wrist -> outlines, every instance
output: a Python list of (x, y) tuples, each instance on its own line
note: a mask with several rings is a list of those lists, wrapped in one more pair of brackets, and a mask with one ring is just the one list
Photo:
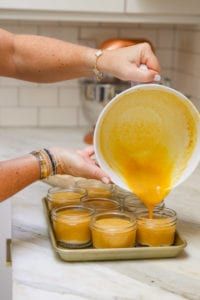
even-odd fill
[(90, 77), (94, 76), (93, 67), (94, 69), (96, 58), (95, 54), (97, 51), (97, 49), (89, 48), (90, 47), (85, 47), (84, 50), (86, 51), (82, 51), (82, 58), (85, 71), (85, 76), (89, 76)]

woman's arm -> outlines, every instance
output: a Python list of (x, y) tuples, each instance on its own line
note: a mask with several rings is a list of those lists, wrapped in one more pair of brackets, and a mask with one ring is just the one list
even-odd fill
[[(87, 76), (92, 76), (96, 60), (95, 53), (98, 50), (69, 43), (59, 40), (41, 36), (27, 35), (16, 35), (1, 29), (0, 30), (0, 76), (12, 77), (28, 81), (48, 83)], [(98, 69), (102, 72), (110, 73), (119, 78), (125, 80), (139, 81), (143, 82), (154, 81), (156, 76), (160, 71), (159, 63), (151, 48), (148, 43), (138, 44), (138, 45), (115, 50), (104, 51), (103, 55), (98, 60)], [(138, 68), (142, 64), (146, 64), (150, 71), (143, 71)]]
[[(41, 166), (37, 158), (33, 154), (30, 154), (14, 159), (0, 162), (0, 202), (11, 196), (24, 188), (34, 182), (41, 178)], [(109, 179), (103, 171), (97, 166), (92, 158), (94, 152), (93, 147), (89, 147), (84, 150), (80, 151), (72, 151), (62, 148), (53, 148), (48, 150), (53, 156), (57, 165), (56, 174), (68, 174), (74, 176), (97, 179), (101, 180), (105, 183), (109, 183)], [(47, 176), (51, 174), (51, 170), (50, 161), (46, 155), (46, 162), (45, 162), (48, 171)], [(44, 155), (44, 150), (42, 150)]]
[(40, 179), (40, 171), (39, 164), (36, 158), (32, 155), (27, 155), (22, 157), (6, 161), (0, 162), (0, 201), (1, 201), (11, 196), (25, 187), (34, 182)]

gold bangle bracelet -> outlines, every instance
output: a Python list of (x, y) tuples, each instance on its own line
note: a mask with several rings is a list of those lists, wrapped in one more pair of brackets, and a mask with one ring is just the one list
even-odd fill
[(99, 58), (103, 55), (103, 52), (100, 48), (97, 52), (96, 50), (95, 57), (96, 57), (95, 64), (93, 69), (94, 75), (95, 73), (96, 79), (97, 81), (101, 81), (103, 78), (103, 73), (99, 71), (98, 66), (98, 62)]

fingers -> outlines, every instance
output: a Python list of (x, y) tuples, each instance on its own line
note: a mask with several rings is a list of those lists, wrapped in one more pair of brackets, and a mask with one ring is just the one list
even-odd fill
[(77, 153), (84, 157), (89, 157), (93, 155), (94, 153), (94, 147), (93, 146), (89, 146), (84, 149), (82, 150), (77, 150)]
[(94, 147), (93, 146), (90, 146), (86, 147), (84, 150), (83, 148), (83, 152), (84, 152), (90, 156), (94, 154)]
[(158, 73), (160, 73), (160, 69), (161, 70), (159, 62), (156, 56), (153, 52), (151, 47), (148, 43), (145, 43), (141, 44), (142, 49), (141, 52), (141, 63), (144, 63), (148, 68), (149, 69), (156, 71)]
[(88, 165), (87, 163), (87, 169), (85, 170), (86, 172), (85, 174), (87, 178), (95, 179), (100, 180), (104, 183), (108, 184), (109, 183), (111, 182), (109, 177), (98, 167), (95, 165)]
[(129, 74), (129, 80), (133, 81), (142, 82), (149, 82), (160, 81), (160, 75), (155, 71), (151, 69), (145, 70), (141, 69), (135, 65), (132, 65), (132, 63), (129, 67), (129, 71), (126, 73)]

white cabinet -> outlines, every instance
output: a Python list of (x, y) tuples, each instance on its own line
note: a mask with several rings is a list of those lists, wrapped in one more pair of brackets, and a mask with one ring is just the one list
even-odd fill
[(200, 1), (198, 0), (166, 0), (168, 1), (162, 0), (127, 0), (126, 3), (126, 12), (138, 14), (138, 13), (149, 14), (155, 14), (182, 15), (180, 14), (189, 15), (196, 15), (200, 14)]
[(55, 0), (36, 0), (32, 1), (22, 0), (0, 0), (0, 7), (6, 9), (12, 9), (35, 10), (58, 11), (65, 12), (63, 11), (80, 12), (113, 12), (111, 13), (120, 12), (124, 12), (124, 0)]
[(34, 0), (30, 1), (26, 0), (0, 0), (0, 20), (9, 20), (60, 21), (86, 22), (127, 23), (155, 23), (178, 24), (200, 24), (200, 0), (117, 0), (39, 0)]
[(11, 250), (10, 246), (11, 236), (11, 204), (10, 200), (7, 200), (7, 201), (0, 203), (0, 299), (4, 300), (11, 300), (12, 298), (12, 279), (11, 258)]
[(12, 300), (12, 272), (10, 268), (6, 267), (0, 267), (0, 294), (1, 300)]

